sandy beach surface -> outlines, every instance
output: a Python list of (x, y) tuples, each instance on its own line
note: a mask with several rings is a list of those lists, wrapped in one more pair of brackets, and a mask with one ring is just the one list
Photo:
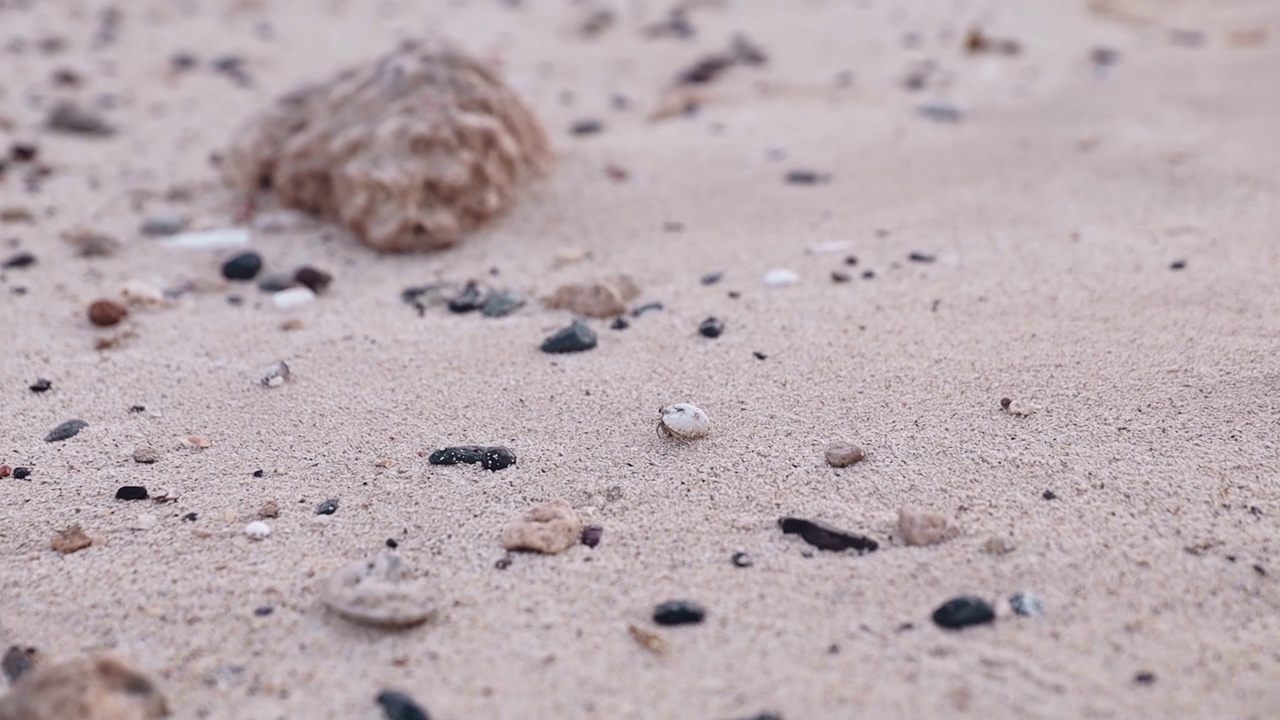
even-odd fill
[[(379, 691), (407, 692), (436, 720), (491, 718), (1268, 718), (1280, 709), (1280, 97), (1280, 4), (1257, 0), (689, 2), (686, 38), (666, 2), (253, 0), (0, 1), (0, 260), (33, 255), (0, 272), (0, 462), (30, 474), (0, 479), (0, 647), (35, 647), (46, 663), (108, 649), (154, 680), (177, 718), (380, 718)], [(335, 277), (313, 303), (283, 311), (253, 283), (224, 281), (219, 267), (232, 251), (180, 248), (139, 228), (173, 215), (189, 230), (237, 227), (247, 207), (211, 162), (239, 124), (287, 90), (426, 34), (443, 34), (494, 65), (541, 117), (557, 152), (555, 171), (525, 188), (513, 210), (447, 251), (387, 257), (365, 247), (341, 228), (259, 206), (249, 225), (267, 275), (313, 264)], [(426, 581), (438, 617), (413, 629), (383, 630), (347, 622), (320, 603), (320, 588), (333, 570), (384, 549), (388, 540)], [(548, 355), (538, 345), (573, 316), (539, 302), (564, 283), (621, 274), (642, 288), (630, 306), (661, 302), (616, 331), (608, 319), (587, 319), (600, 338), (589, 352)], [(598, 545), (547, 555), (504, 551), (502, 529), (531, 506), (559, 498), (604, 532)], [(503, 319), (404, 302), (404, 289), (473, 279), (524, 294), (530, 303)], [(675, 77), (738, 33), (768, 54), (697, 87), (695, 110), (654, 120)], [(876, 539), (877, 552), (826, 552), (778, 529), (792, 515)], [(428, 464), (429, 452), (459, 444), (507, 445), (519, 462), (501, 471)], [(897, 524), (904, 505), (946, 514), (960, 534), (938, 545), (907, 546)], [(89, 324), (86, 307), (127, 287), (167, 293), (109, 329)], [(655, 433), (659, 407), (692, 402), (711, 416), (710, 436), (682, 442)], [(996, 605), (996, 622), (951, 631), (933, 623), (935, 608), (965, 594)], [(69, 99), (116, 128), (106, 137), (50, 131), (47, 115)], [(693, 600), (707, 611), (701, 624), (661, 628), (653, 609), (667, 600)], [(65, 236), (90, 231), (120, 240), (114, 254), (83, 258)], [(848, 468), (829, 467), (822, 450), (835, 439), (860, 444), (867, 459)], [(50, 538), (76, 524), (94, 541), (73, 554), (54, 551)], [(1005, 598), (1022, 590), (1043, 600), (1043, 616), (1013, 615)], [(244, 529), (274, 499), (269, 538), (250, 540)], [(89, 423), (71, 439), (45, 442), (52, 428), (74, 418)], [(259, 379), (278, 360), (292, 369), (287, 383), (267, 388)], [(115, 499), (130, 484), (171, 501)], [(697, 332), (707, 316), (725, 323), (716, 339)], [(773, 270), (791, 270), (795, 283), (767, 285)]]

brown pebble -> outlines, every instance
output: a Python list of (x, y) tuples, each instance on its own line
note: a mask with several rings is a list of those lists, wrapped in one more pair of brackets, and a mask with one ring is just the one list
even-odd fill
[(912, 507), (899, 508), (898, 526), (905, 542), (910, 546), (924, 546), (937, 544), (953, 538), (958, 534), (958, 528), (943, 514)]
[(155, 449), (144, 446), (138, 448), (133, 452), (132, 457), (135, 462), (143, 464), (149, 464), (157, 462), (158, 458), (158, 453)]
[(101, 299), (92, 303), (88, 309), (88, 318), (95, 325), (101, 327), (108, 327), (116, 325), (129, 315), (129, 311), (125, 306), (113, 300)]
[(258, 509), (257, 513), (260, 518), (275, 518), (279, 516), (280, 512), (279, 503), (273, 499), (267, 501)]
[(5, 478), (9, 476), (11, 472), (11, 467), (6, 464), (4, 465), (0, 465), (0, 478)]
[(184, 444), (190, 447), (203, 450), (212, 447), (212, 442), (206, 438), (201, 436), (192, 434), (182, 438)]
[(110, 654), (77, 658), (52, 665), (41, 665), (22, 676), (7, 695), (0, 699), (0, 718), (7, 720), (148, 720), (169, 716), (169, 709), (166, 700), (152, 681)]
[(611, 318), (626, 313), (627, 303), (639, 295), (641, 289), (630, 276), (623, 274), (584, 283), (572, 283), (561, 286), (545, 301), (551, 309), (568, 309), (580, 315), (597, 318)]
[(52, 549), (62, 554), (70, 554), (88, 547), (92, 544), (92, 540), (85, 533), (79, 524), (71, 526), (67, 529), (56, 534), (51, 541)]
[(502, 532), (502, 546), (508, 550), (528, 550), (548, 554), (557, 554), (571, 547), (579, 541), (582, 525), (580, 518), (564, 500), (557, 500), (531, 508), (519, 518), (512, 520)]
[(858, 446), (846, 441), (835, 441), (828, 445), (824, 452), (825, 461), (833, 467), (841, 468), (849, 466), (864, 459), (865, 455), (864, 451)]
[(309, 266), (305, 266), (300, 268), (295, 272), (294, 281), (308, 288), (318, 295), (325, 291), (332, 281), (333, 277), (331, 273)]
[(996, 555), (1006, 555), (1016, 550), (1016, 545), (1013, 540), (1002, 536), (992, 536), (983, 545), (983, 551), (989, 554)]

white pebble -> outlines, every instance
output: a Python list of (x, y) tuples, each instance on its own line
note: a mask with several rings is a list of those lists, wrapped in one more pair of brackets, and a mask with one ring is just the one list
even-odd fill
[(272, 529), (267, 523), (260, 521), (252, 521), (245, 528), (245, 534), (250, 538), (254, 540), (263, 540), (271, 534)]
[(265, 386), (270, 387), (276, 387), (284, 383), (290, 376), (290, 370), (287, 364), (283, 361), (279, 361), (266, 369), (260, 382)]
[(807, 253), (814, 255), (844, 253), (852, 250), (852, 242), (847, 240), (838, 240), (834, 241), (829, 241), (812, 244), (807, 247)]
[(779, 268), (768, 271), (764, 276), (764, 283), (769, 286), (777, 287), (791, 285), (799, 281), (799, 277), (794, 271)]
[(660, 409), (660, 417), (657, 428), (659, 434), (668, 437), (697, 438), (706, 436), (710, 430), (710, 421), (706, 412), (691, 404), (685, 403), (677, 403)]
[(316, 297), (315, 293), (305, 287), (295, 287), (273, 293), (271, 297), (274, 305), (279, 309), (285, 310), (300, 307), (314, 301)]
[(268, 233), (279, 233), (297, 230), (311, 221), (311, 217), (303, 212), (290, 209), (280, 209), (258, 213), (254, 218), (252, 224), (255, 230)]
[(121, 288), (121, 295), (129, 305), (160, 305), (165, 303), (165, 298), (162, 290), (155, 286), (141, 281), (130, 280)]
[(248, 245), (250, 241), (250, 231), (245, 228), (229, 228), (183, 233), (171, 236), (163, 241), (164, 246), (197, 249), (228, 249)]

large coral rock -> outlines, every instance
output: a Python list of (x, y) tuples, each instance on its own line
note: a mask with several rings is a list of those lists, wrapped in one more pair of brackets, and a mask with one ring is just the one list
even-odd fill
[(152, 681), (110, 654), (77, 658), (57, 664), (41, 666), (21, 676), (8, 694), (0, 699), (0, 720), (152, 720), (169, 716), (166, 700)]
[(345, 70), (329, 80), (292, 91), (237, 130), (223, 168), (228, 182), (246, 191), (272, 190), (283, 206), (305, 210), (348, 226), (370, 246), (387, 251), (414, 251), (448, 246), (511, 205), (521, 180), (548, 171), (553, 160), (548, 138), (533, 112), (490, 68), (444, 41), (412, 42), (369, 63)]

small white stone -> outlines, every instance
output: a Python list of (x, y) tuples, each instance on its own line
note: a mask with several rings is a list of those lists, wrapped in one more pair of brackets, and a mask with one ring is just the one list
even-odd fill
[(1007, 398), (1003, 398), (1001, 402), (1002, 407), (1008, 414), (1019, 417), (1026, 417), (1040, 411), (1040, 407), (1033, 404), (1021, 402)]
[(228, 249), (248, 245), (250, 241), (250, 231), (245, 228), (227, 228), (183, 233), (171, 236), (163, 241), (165, 246), (195, 249)]
[(829, 241), (812, 244), (807, 247), (807, 253), (814, 255), (844, 253), (852, 249), (852, 242), (847, 240), (838, 240), (834, 241)]
[(706, 412), (691, 404), (685, 403), (679, 403), (660, 408), (660, 418), (657, 426), (658, 434), (666, 437), (697, 438), (706, 436), (710, 430), (710, 421)]
[(259, 213), (253, 218), (252, 223), (254, 229), (261, 232), (272, 233), (279, 233), (297, 230), (312, 221), (311, 217), (303, 212), (291, 209), (278, 209)]
[(272, 301), (276, 308), (286, 310), (303, 306), (315, 300), (316, 296), (314, 292), (305, 287), (297, 287), (279, 291), (272, 294)]
[(768, 271), (764, 276), (764, 283), (769, 286), (777, 287), (795, 284), (799, 280), (799, 276), (795, 272), (788, 269), (781, 268)]
[(121, 295), (129, 305), (161, 305), (165, 303), (164, 292), (159, 288), (141, 281), (132, 280), (125, 283), (121, 290)]
[(279, 361), (266, 369), (260, 382), (265, 386), (270, 387), (276, 387), (283, 384), (290, 376), (290, 370), (287, 364), (283, 361)]
[(128, 527), (133, 530), (147, 531), (152, 529), (158, 524), (158, 518), (153, 514), (147, 513), (143, 513), (130, 523)]
[(271, 534), (272, 529), (267, 523), (260, 521), (254, 521), (246, 525), (244, 532), (249, 537), (254, 540), (263, 540)]

